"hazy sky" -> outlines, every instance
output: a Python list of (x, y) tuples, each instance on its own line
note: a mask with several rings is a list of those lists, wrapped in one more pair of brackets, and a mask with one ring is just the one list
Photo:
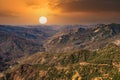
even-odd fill
[(111, 22), (116, 23), (120, 23), (120, 0), (0, 0), (0, 24), (39, 24), (39, 22), (38, 20), (40, 16), (46, 16), (48, 19), (48, 23), (46, 24), (85, 24), (102, 23), (109, 23)]

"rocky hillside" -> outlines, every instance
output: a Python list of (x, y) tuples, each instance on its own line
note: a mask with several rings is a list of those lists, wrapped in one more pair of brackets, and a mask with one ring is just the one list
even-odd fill
[(75, 50), (80, 48), (94, 50), (99, 49), (105, 46), (106, 44), (111, 43), (117, 43), (115, 44), (120, 45), (120, 24), (109, 24), (107, 25), (103, 24), (99, 24), (101, 25), (96, 25), (92, 27), (88, 28), (75, 28), (72, 30), (71, 30), (60, 32), (55, 35), (45, 42), (44, 46), (46, 49), (46, 51), (51, 52), (65, 52), (69, 50)]
[(72, 52), (60, 53), (37, 53), (29, 57), (25, 60), (24, 60), (17, 66), (10, 67), (12, 68), (3, 73), (5, 74), (1, 74), (1, 80), (119, 80), (120, 78), (120, 47), (114, 44), (109, 44), (101, 50), (97, 51), (81, 50), (76, 51)]
[(71, 25), (60, 26), (56, 27), (56, 25), (52, 26), (27, 26), (22, 27), (16, 26), (10, 26), (0, 25), (0, 76), (0, 80), (119, 80), (120, 78), (120, 28), (120, 24), (100, 24), (98, 25), (94, 25), (89, 27), (83, 27), (79, 25), (75, 25), (69, 26)]
[(47, 38), (51, 36), (55, 33), (56, 33), (56, 31), (51, 29), (52, 28), (42, 27), (38, 27), (40, 26), (36, 27), (35, 26), (33, 27), (25, 27), (27, 28), (23, 27), (15, 26), (10, 26), (0, 25), (0, 71), (2, 71), (9, 67), (10, 65), (18, 63), (18, 61), (16, 59), (20, 58), (24, 56), (32, 54), (37, 52), (44, 51), (43, 45), (43, 41), (47, 39)]

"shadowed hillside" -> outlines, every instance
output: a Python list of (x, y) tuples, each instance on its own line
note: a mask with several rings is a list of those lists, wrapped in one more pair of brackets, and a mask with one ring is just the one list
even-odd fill
[(38, 52), (42, 51), (41, 52), (45, 51), (43, 45), (43, 41), (47, 39), (47, 38), (51, 36), (55, 33), (56, 33), (56, 31), (51, 29), (52, 28), (36, 27), (29, 27), (25, 28), (25, 27), (14, 26), (10, 26), (0, 25), (0, 63), (1, 63), (0, 67), (0, 71), (2, 71), (9, 67), (11, 64), (15, 64), (18, 63), (17, 59), (22, 57)]

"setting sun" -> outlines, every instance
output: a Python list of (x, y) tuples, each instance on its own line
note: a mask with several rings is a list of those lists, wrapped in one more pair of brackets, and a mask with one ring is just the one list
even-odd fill
[(41, 16), (39, 19), (39, 22), (42, 24), (46, 24), (47, 22), (47, 18), (45, 16)]

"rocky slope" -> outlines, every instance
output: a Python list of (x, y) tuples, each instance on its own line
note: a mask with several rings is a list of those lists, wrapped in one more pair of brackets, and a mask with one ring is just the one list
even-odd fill
[(104, 25), (106, 24), (101, 24), (88, 28), (90, 27), (82, 28), (84, 27), (78, 25), (72, 26), (68, 25), (64, 27), (47, 26), (43, 26), (41, 27), (37, 26), (19, 27), (8, 26), (0, 25), (0, 71), (4, 71), (0, 74), (0, 80), (119, 80), (120, 78), (120, 28), (120, 24), (112, 24)]
[(112, 24), (104, 25), (106, 24), (103, 24), (99, 25), (94, 26), (96, 27), (88, 28), (75, 28), (72, 30), (60, 32), (55, 35), (45, 42), (44, 46), (46, 49), (46, 51), (51, 52), (65, 52), (69, 50), (75, 50), (81, 48), (85, 49), (89, 49), (94, 50), (99, 49), (103, 47), (107, 44), (113, 42), (119, 45), (120, 37), (120, 24)]
[(9, 67), (9, 66), (17, 63), (19, 62), (15, 59), (21, 58), (21, 57), (29, 55), (37, 52), (44, 51), (44, 49), (42, 45), (43, 41), (47, 39), (47, 38), (51, 36), (55, 33), (56, 33), (56, 31), (51, 29), (52, 28), (42, 27), (38, 27), (40, 26), (36, 27), (35, 26), (33, 27), (26, 27), (26, 28), (24, 27), (14, 26), (0, 25), (0, 71), (2, 71)]
[(25, 60), (22, 61), (22, 64), (17, 65), (19, 66), (14, 66), (10, 68), (12, 69), (7, 71), (1, 76), (1, 80), (119, 80), (120, 78), (120, 47), (114, 44), (109, 44), (101, 50), (99, 51), (80, 50), (78, 51), (63, 53), (37, 53), (29, 57)]

